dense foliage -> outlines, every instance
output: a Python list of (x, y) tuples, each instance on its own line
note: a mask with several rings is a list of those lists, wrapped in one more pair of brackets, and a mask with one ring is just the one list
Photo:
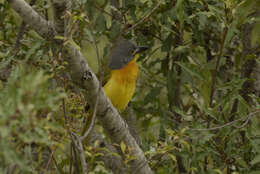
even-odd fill
[[(119, 8), (112, 7), (110, 1), (104, 0), (76, 0), (73, 5), (73, 9), (70, 14), (71, 22), (71, 33), (76, 45), (80, 47), (89, 63), (96, 73), (104, 68), (99, 67), (96, 52), (97, 50), (104, 63), (116, 36), (122, 34), (127, 38), (133, 40), (139, 45), (147, 45), (151, 48), (142, 55), (138, 61), (140, 68), (140, 76), (138, 80), (136, 93), (130, 104), (137, 118), (136, 124), (144, 151), (154, 172), (159, 174), (172, 173), (183, 173), (256, 174), (260, 172), (260, 157), (259, 82), (260, 78), (258, 68), (260, 29), (260, 2), (255, 0), (142, 0), (120, 1)], [(18, 171), (36, 173), (40, 171), (59, 173), (69, 173), (72, 165), (76, 166), (75, 173), (80, 171), (80, 164), (72, 164), (73, 159), (70, 132), (80, 133), (84, 120), (87, 116), (84, 97), (84, 91), (77, 88), (66, 74), (66, 63), (50, 41), (46, 41), (27, 25), (21, 39), (19, 33), (22, 20), (10, 7), (7, 1), (0, 0), (0, 127), (0, 166), (1, 174), (13, 167)], [(88, 165), (92, 173), (111, 173), (100, 160), (102, 153), (96, 153), (99, 147), (87, 146), (85, 152)], [(34, 9), (49, 20), (53, 19), (50, 1), (36, 1)], [(124, 143), (120, 143), (120, 147), (123, 153), (127, 153)], [(133, 157), (124, 158), (126, 164)], [(97, 41), (98, 48), (95, 48), (94, 40)], [(102, 132), (101, 126), (96, 127)], [(18, 37), (19, 44), (15, 43)], [(60, 40), (65, 38), (57, 36)]]

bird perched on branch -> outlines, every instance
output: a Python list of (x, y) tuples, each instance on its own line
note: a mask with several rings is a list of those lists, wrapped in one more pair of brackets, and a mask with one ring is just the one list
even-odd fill
[(131, 99), (134, 93), (136, 86), (136, 81), (138, 74), (138, 67), (136, 63), (140, 53), (144, 51), (149, 47), (145, 46), (137, 46), (129, 41), (124, 39), (120, 38), (112, 50), (110, 56), (110, 62), (108, 66), (111, 70), (111, 75), (104, 87), (105, 93), (112, 103), (114, 107), (118, 109), (119, 111), (123, 111), (126, 107)]
[[(137, 46), (129, 41), (124, 39), (120, 38), (116, 43), (111, 52), (109, 58), (110, 64), (109, 62), (108, 67), (111, 72), (109, 77), (107, 81), (104, 86), (104, 91), (107, 96), (110, 100), (115, 108), (120, 111), (124, 111), (129, 102), (133, 96), (136, 86), (136, 82), (138, 75), (138, 67), (136, 63), (140, 53), (144, 51), (149, 47), (145, 46)], [(90, 125), (92, 120), (93, 111), (91, 108), (90, 115), (87, 119), (82, 133), (84, 134)], [(89, 139), (89, 136), (85, 142), (87, 143)]]

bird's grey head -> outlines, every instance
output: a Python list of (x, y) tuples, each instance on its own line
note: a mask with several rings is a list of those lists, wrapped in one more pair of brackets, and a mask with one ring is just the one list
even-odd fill
[(120, 69), (127, 65), (131, 60), (133, 60), (136, 54), (143, 51), (147, 49), (148, 47), (145, 46), (139, 47), (134, 44), (126, 39), (120, 38), (116, 43), (111, 52), (111, 53), (109, 57), (110, 61), (109, 65), (108, 65), (110, 69)]

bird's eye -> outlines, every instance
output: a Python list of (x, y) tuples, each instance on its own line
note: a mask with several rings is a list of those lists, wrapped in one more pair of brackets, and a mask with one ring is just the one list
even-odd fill
[(135, 54), (135, 50), (133, 48), (131, 51), (130, 49), (130, 54), (133, 55)]

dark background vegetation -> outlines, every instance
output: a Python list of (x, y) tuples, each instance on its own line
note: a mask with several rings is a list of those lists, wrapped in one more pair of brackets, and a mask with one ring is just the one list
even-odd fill
[[(125, 38), (135, 41), (138, 45), (147, 45), (151, 48), (143, 54), (138, 61), (140, 72), (135, 95), (130, 104), (136, 117), (136, 125), (143, 150), (153, 171), (158, 174), (175, 173), (260, 174), (260, 130), (259, 109), (260, 76), (259, 72), (260, 16), (260, 3), (256, 0), (122, 0), (117, 7), (112, 6), (113, 1), (103, 0), (75, 0), (73, 4), (73, 9), (69, 15), (72, 20), (71, 33), (76, 45), (80, 47), (88, 62), (95, 72), (102, 68), (98, 66), (95, 47), (93, 43), (93, 34), (97, 43), (100, 56), (104, 63), (116, 36), (123, 34)], [(41, 171), (47, 173), (69, 173), (71, 166), (81, 170), (76, 160), (72, 158), (72, 152), (70, 131), (79, 133), (83, 126), (83, 119), (87, 117), (84, 93), (70, 82), (70, 78), (66, 76), (66, 64), (50, 41), (46, 41), (22, 22), (21, 18), (13, 11), (6, 0), (0, 0), (0, 170), (2, 174), (7, 171), (27, 173), (37, 173)], [(85, 147), (86, 160), (91, 173), (104, 174), (111, 173), (100, 160), (102, 153), (97, 153), (98, 147), (94, 146)], [(44, 0), (31, 3), (36, 11), (49, 20), (53, 19), (51, 3)], [(123, 142), (120, 147), (124, 153), (125, 147)], [(97, 127), (102, 133), (102, 127), (97, 123)], [(127, 157), (124, 162), (127, 163), (132, 157)]]

